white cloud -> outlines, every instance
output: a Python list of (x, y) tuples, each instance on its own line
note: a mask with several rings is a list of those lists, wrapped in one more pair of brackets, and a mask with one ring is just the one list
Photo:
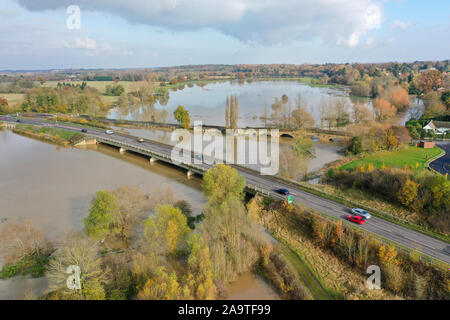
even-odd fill
[[(346, 45), (352, 47), (357, 46), (360, 41), (360, 37), (373, 29), (379, 28), (382, 20), (382, 13), (381, 4), (372, 0), (236, 0), (126, 0), (77, 0), (82, 11), (97, 11), (123, 17), (131, 23), (137, 23), (166, 28), (170, 30), (193, 30), (205, 28), (214, 28), (245, 42), (266, 44), (283, 43), (295, 40), (306, 41), (318, 39), (326, 43)], [(15, 0), (23, 6), (32, 11), (63, 9), (72, 4), (73, 0), (61, 0), (57, 1), (43, 0)]]
[(411, 24), (411, 22), (409, 21), (405, 21), (395, 20), (390, 23), (390, 28), (393, 29), (399, 29), (404, 30), (408, 29)]
[(78, 38), (78, 37), (69, 42), (64, 40), (60, 43), (66, 48), (75, 49), (79, 49), (96, 50), (97, 48), (97, 42), (87, 37), (85, 38)]

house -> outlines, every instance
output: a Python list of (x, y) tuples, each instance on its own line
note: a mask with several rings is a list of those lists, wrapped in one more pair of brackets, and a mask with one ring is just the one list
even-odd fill
[(422, 128), (427, 131), (431, 131), (436, 134), (441, 134), (439, 135), (445, 134), (450, 131), (450, 122), (448, 121), (439, 121), (431, 120)]
[(419, 141), (421, 142), (417, 145), (421, 148), (434, 148), (435, 144), (433, 141)]

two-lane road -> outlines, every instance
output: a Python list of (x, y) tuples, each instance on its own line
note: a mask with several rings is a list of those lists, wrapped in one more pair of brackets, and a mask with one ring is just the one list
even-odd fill
[[(372, 217), (363, 226), (356, 226), (411, 249), (416, 249), (429, 256), (450, 264), (450, 245), (444, 241), (438, 240), (423, 234), (376, 217)], [(248, 184), (258, 187), (271, 194), (273, 198), (284, 198), (273, 191), (282, 188), (289, 189), (294, 201), (338, 219), (344, 219), (352, 211), (347, 207), (341, 204), (292, 187), (292, 185), (270, 176), (262, 176), (253, 171), (235, 166), (241, 175), (245, 177)], [(104, 131), (92, 129), (87, 129), (87, 134), (102, 139), (112, 139), (124, 145), (135, 147), (137, 149), (144, 149), (150, 152), (157, 152), (170, 158), (173, 146), (168, 145), (146, 139), (142, 142), (138, 141), (139, 137), (132, 136), (119, 133), (115, 133), (108, 135)], [(51, 123), (46, 122), (46, 125), (58, 128), (63, 128), (68, 130), (80, 132), (81, 128), (72, 125)], [(43, 125), (43, 122), (35, 119), (22, 119), (21, 123)], [(196, 165), (206, 171), (213, 166), (205, 163)]]

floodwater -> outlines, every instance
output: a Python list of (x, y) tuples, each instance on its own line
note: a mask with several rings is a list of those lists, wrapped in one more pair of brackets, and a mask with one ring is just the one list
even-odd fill
[[(288, 96), (292, 111), (299, 94), (307, 105), (307, 109), (315, 119), (316, 127), (320, 125), (321, 114), (319, 106), (323, 101), (328, 108), (338, 99), (344, 99), (347, 104), (348, 111), (350, 111), (355, 99), (349, 99), (346, 91), (340, 88), (324, 88), (314, 87), (295, 81), (264, 81), (244, 82), (228, 81), (197, 85), (174, 91), (169, 91), (169, 98), (165, 106), (157, 102), (154, 106), (156, 110), (167, 110), (167, 116), (164, 120), (169, 123), (176, 123), (172, 112), (180, 105), (184, 106), (190, 113), (191, 123), (197, 120), (201, 120), (203, 124), (225, 126), (225, 108), (227, 96), (236, 95), (239, 100), (239, 116), (238, 123), (239, 127), (253, 126), (258, 127), (265, 126), (264, 121), (260, 119), (266, 109), (269, 116), (272, 111), (271, 107), (276, 97), (280, 98), (284, 94)], [(141, 108), (132, 108), (115, 108), (109, 112), (108, 117), (112, 119), (121, 119), (143, 121), (151, 121), (151, 115), (148, 111), (149, 107)], [(359, 98), (358, 102), (371, 106), (370, 99)]]
[(112, 190), (123, 185), (138, 186), (145, 192), (151, 193), (171, 189), (176, 198), (187, 200), (191, 205), (194, 213), (199, 214), (206, 200), (200, 189), (200, 179), (196, 177), (187, 178), (185, 172), (157, 163), (151, 165), (147, 159), (133, 154), (120, 154), (117, 149), (99, 145), (94, 150), (70, 149), (62, 148), (17, 135), (8, 130), (2, 130), (0, 136), (0, 206), (3, 210), (0, 214), (0, 220), (7, 219), (27, 218), (36, 223), (50, 238), (55, 239), (72, 230), (81, 230), (82, 219), (86, 216), (92, 199), (98, 190)]
[[(82, 230), (82, 218), (87, 216), (91, 201), (97, 190), (111, 190), (123, 185), (138, 186), (144, 191), (149, 193), (162, 192), (170, 188), (176, 199), (184, 199), (190, 203), (194, 214), (199, 214), (206, 200), (200, 189), (200, 178), (193, 176), (188, 179), (185, 172), (158, 163), (150, 164), (148, 159), (128, 153), (120, 154), (117, 149), (99, 145), (91, 149), (66, 149), (17, 135), (8, 130), (0, 130), (0, 209), (0, 226), (5, 220), (26, 218), (31, 220), (40, 227), (48, 238), (56, 241), (69, 232)], [(34, 278), (20, 276), (0, 281), (0, 299), (23, 299), (27, 297), (39, 297), (47, 288), (47, 278)], [(264, 299), (264, 292), (270, 293), (272, 288), (261, 279), (251, 280), (248, 276), (236, 283), (230, 285), (230, 295), (235, 293), (237, 300), (240, 295), (253, 294), (255, 299)]]
[(268, 286), (266, 282), (259, 276), (252, 273), (246, 273), (241, 275), (232, 283), (227, 286), (228, 298), (227, 296), (226, 300), (278, 300), (281, 298), (276, 291), (272, 287)]

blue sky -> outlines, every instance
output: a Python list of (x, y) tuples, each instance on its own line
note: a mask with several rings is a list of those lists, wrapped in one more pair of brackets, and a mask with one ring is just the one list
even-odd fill
[[(148, 67), (160, 66), (220, 63), (229, 64), (266, 63), (320, 63), (406, 61), (425, 60), (442, 60), (450, 58), (450, 3), (444, 0), (428, 1), (408, 0), (236, 0), (64, 0), (0, 0), (0, 69), (103, 68)], [(81, 10), (81, 29), (69, 30), (65, 24), (69, 16), (65, 11), (69, 5), (78, 5)]]

